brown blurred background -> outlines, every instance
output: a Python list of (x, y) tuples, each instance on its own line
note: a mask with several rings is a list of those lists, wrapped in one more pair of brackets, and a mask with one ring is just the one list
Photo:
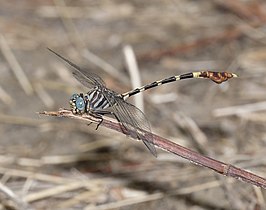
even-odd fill
[(266, 74), (266, 2), (257, 0), (203, 0), (199, 1), (187, 0), (121, 1), (51, 0), (27, 1), (0, 1), (0, 139), (1, 209), (188, 209), (192, 210), (213, 209), (265, 209), (265, 191), (239, 181), (219, 175), (208, 169), (194, 165), (187, 161), (158, 149), (159, 156), (156, 160), (141, 142), (134, 141), (119, 133), (101, 127), (96, 131), (94, 126), (73, 120), (39, 116), (37, 112), (45, 110), (50, 111), (64, 107), (68, 108), (68, 102), (72, 93), (87, 90), (72, 77), (69, 67), (47, 50), (47, 46), (81, 66), (101, 76), (109, 88), (121, 93), (133, 89), (125, 60), (124, 46), (129, 45), (133, 48), (137, 58), (142, 84), (186, 72), (210, 69), (237, 73), (240, 77), (220, 85), (204, 79), (182, 81), (156, 88), (144, 93), (145, 113), (151, 124), (153, 132), (170, 140), (216, 159), (251, 171), (265, 178), (266, 114), (265, 90)]

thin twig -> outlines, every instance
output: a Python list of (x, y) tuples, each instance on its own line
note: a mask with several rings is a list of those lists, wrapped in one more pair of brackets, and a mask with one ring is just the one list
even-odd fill
[(234, 115), (234, 116), (245, 115), (248, 113), (256, 112), (258, 111), (262, 111), (266, 110), (266, 102), (264, 101), (260, 102), (250, 104), (246, 104), (237, 106), (233, 106), (222, 108), (216, 109), (213, 111), (213, 115), (216, 117), (220, 117)]
[(210, 45), (214, 43), (226, 42), (231, 41), (237, 39), (243, 35), (242, 29), (240, 27), (237, 27), (233, 28), (227, 29), (222, 32), (210, 37), (206, 37), (199, 39), (197, 39), (191, 42), (182, 44), (165, 49), (155, 49), (151, 51), (153, 52), (149, 52), (139, 55), (136, 60), (143, 61), (149, 61), (154, 60), (159, 61), (157, 60), (161, 59), (166, 56), (175, 56), (179, 54), (183, 54), (191, 51), (196, 49), (203, 48)]
[(232, 1), (230, 0), (215, 0), (214, 3), (223, 8), (228, 10), (242, 18), (246, 19), (250, 21), (259, 21), (263, 24), (266, 20), (266, 15), (259, 2), (254, 1), (252, 5), (245, 2), (245, 3), (241, 1), (237, 0)]
[(79, 50), (77, 51), (82, 51), (82, 53), (83, 57), (109, 74), (117, 77), (122, 76), (118, 73), (120, 72), (110, 64), (95, 54), (90, 51), (86, 46), (84, 42), (80, 36), (78, 31), (73, 23), (71, 15), (69, 14), (69, 10), (67, 10), (67, 8), (66, 4), (64, 0), (54, 0), (55, 5), (59, 15), (65, 28), (68, 33), (67, 34), (69, 37), (70, 42)]
[(89, 191), (81, 192), (71, 198), (67, 199), (64, 201), (58, 204), (55, 208), (56, 209), (66, 209), (81, 203), (81, 202), (92, 203), (96, 200), (93, 200), (100, 194), (103, 189), (93, 189), (93, 191)]
[[(183, 128), (187, 129), (191, 135), (191, 139), (197, 149), (197, 151), (204, 155), (211, 156), (209, 155), (213, 154), (206, 149), (206, 145), (208, 141), (206, 136), (197, 125), (195, 121), (194, 121), (190, 118), (186, 116), (181, 116), (175, 115), (175, 121)], [(230, 195), (232, 194), (233, 189), (230, 189), (231, 185), (228, 185), (222, 177), (217, 174), (214, 174), (214, 176), (218, 183), (218, 181), (219, 181), (221, 188), (224, 192), (225, 198), (230, 202), (230, 206), (231, 206), (236, 209), (242, 209), (236, 206), (239, 203), (237, 199), (232, 199)], [(182, 119), (179, 118), (183, 117), (182, 118)]]
[(45, 174), (39, 173), (23, 170), (0, 167), (0, 174), (9, 176), (13, 176), (21, 178), (29, 179), (33, 179), (38, 181), (49, 182), (55, 184), (61, 184), (73, 182), (75, 181), (75, 179), (62, 177), (58, 176)]
[(199, 148), (199, 151), (203, 151), (207, 143), (207, 138), (206, 136), (198, 126), (195, 121), (194, 121), (190, 118), (188, 116), (175, 114), (174, 117), (175, 122), (182, 128), (187, 130), (191, 135), (193, 142), (195, 145), (195, 146)]
[[(132, 85), (132, 89), (139, 87), (142, 85), (138, 66), (135, 54), (131, 45), (126, 45), (123, 49), (124, 54), (127, 67), (127, 69), (129, 72)], [(143, 111), (144, 111), (143, 93), (141, 93), (134, 97), (135, 101), (135, 105)]]
[(15, 101), (14, 100), (0, 85), (0, 100), (2, 101), (7, 105), (13, 104), (11, 103)]
[(23, 198), (28, 202), (31, 202), (50, 197), (66, 192), (71, 191), (82, 188), (88, 188), (93, 185), (88, 182), (84, 183), (83, 181), (77, 181), (75, 182), (64, 184), (47, 189), (38, 192), (34, 192), (27, 195)]
[[(240, 168), (238, 168), (230, 164), (227, 164), (217, 160), (202, 155), (187, 148), (181, 146), (166, 139), (159, 136), (143, 130), (141, 130), (146, 141), (152, 143), (158, 147), (162, 149), (177, 155), (184, 158), (197, 165), (203, 166), (208, 168), (212, 170), (225, 176), (232, 177), (238, 180), (258, 186), (266, 189), (266, 179), (257, 175)], [(90, 115), (74, 115), (71, 111), (64, 109), (60, 109), (62, 110), (51, 112), (41, 112), (38, 114), (43, 115), (61, 117), (71, 118), (84, 121), (88, 123), (89, 122), (99, 123), (101, 120), (94, 117)], [(121, 128), (120, 124), (109, 118), (104, 117), (101, 123), (101, 125), (105, 127), (125, 134), (130, 136), (130, 131)], [(136, 136), (131, 136), (132, 138), (136, 138)]]
[(16, 58), (12, 52), (5, 38), (1, 33), (0, 35), (0, 48), (5, 58), (8, 62), (12, 71), (13, 71), (18, 81), (23, 89), (27, 95), (31, 95), (33, 92), (33, 88), (22, 68), (18, 62)]
[(0, 192), (2, 192), (4, 194), (13, 201), (16, 205), (16, 209), (18, 210), (22, 210), (31, 209), (31, 207), (30, 209), (27, 203), (26, 203), (17, 196), (11, 189), (4, 185), (0, 182)]
[(45, 89), (42, 84), (38, 83), (36, 83), (34, 87), (35, 87), (36, 92), (39, 97), (40, 98), (47, 108), (52, 108), (54, 105), (55, 104), (53, 99), (48, 93)]
[(155, 194), (141, 196), (141, 197), (134, 198), (130, 198), (119, 201), (109, 203), (96, 206), (89, 205), (84, 209), (87, 210), (101, 210), (114, 209), (139, 203), (151, 201), (160, 199), (164, 197), (164, 194), (162, 193), (153, 193)]

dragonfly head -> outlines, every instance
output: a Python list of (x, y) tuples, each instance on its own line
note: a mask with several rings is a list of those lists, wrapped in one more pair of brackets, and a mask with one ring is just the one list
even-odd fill
[(73, 114), (81, 114), (86, 112), (87, 101), (82, 93), (78, 94), (76, 93), (72, 95), (69, 102), (70, 103), (70, 107)]

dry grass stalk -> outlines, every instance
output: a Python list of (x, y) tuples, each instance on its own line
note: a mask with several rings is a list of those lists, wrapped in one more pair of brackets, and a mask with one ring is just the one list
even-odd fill
[(25, 92), (26, 94), (31, 95), (33, 92), (33, 88), (28, 78), (20, 65), (17, 60), (15, 56), (9, 46), (4, 36), (5, 35), (0, 34), (0, 48), (5, 58), (8, 62), (18, 81)]
[[(183, 147), (168, 140), (157, 135), (150, 133), (146, 131), (142, 130), (143, 134), (148, 142), (152, 143), (161, 149), (182, 157), (197, 165), (203, 166), (213, 170), (216, 172), (226, 176), (235, 178), (235, 179), (243, 181), (260, 187), (266, 189), (266, 179), (255, 174), (249, 172), (243, 169), (238, 168), (230, 164), (227, 164), (211, 158), (202, 155), (187, 148)], [(121, 128), (120, 124), (116, 122), (112, 119), (104, 117), (103, 120), (94, 117), (90, 115), (74, 115), (71, 111), (64, 109), (60, 109), (62, 110), (51, 112), (41, 112), (38, 114), (43, 115), (61, 117), (71, 118), (83, 121), (87, 123), (101, 123), (101, 125), (105, 127), (125, 134), (130, 136), (130, 131), (125, 131), (127, 130)], [(131, 136), (135, 139), (137, 137)]]

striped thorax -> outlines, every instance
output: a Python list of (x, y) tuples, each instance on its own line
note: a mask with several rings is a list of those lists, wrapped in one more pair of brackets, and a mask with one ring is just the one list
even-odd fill
[(88, 111), (94, 111), (103, 110), (111, 106), (112, 105), (110, 101), (108, 101), (105, 95), (110, 95), (110, 94), (107, 90), (103, 90), (96, 88), (87, 93), (88, 99), (87, 97)]
[[(69, 102), (70, 104), (71, 109), (74, 114), (80, 114), (87, 113), (96, 112), (100, 110), (104, 110), (111, 106), (115, 105), (115, 96), (113, 92), (104, 89), (102, 90), (96, 87), (90, 91), (86, 94), (81, 93), (79, 94), (76, 93), (72, 95)], [(106, 95), (108, 95), (108, 99), (107, 100)]]

